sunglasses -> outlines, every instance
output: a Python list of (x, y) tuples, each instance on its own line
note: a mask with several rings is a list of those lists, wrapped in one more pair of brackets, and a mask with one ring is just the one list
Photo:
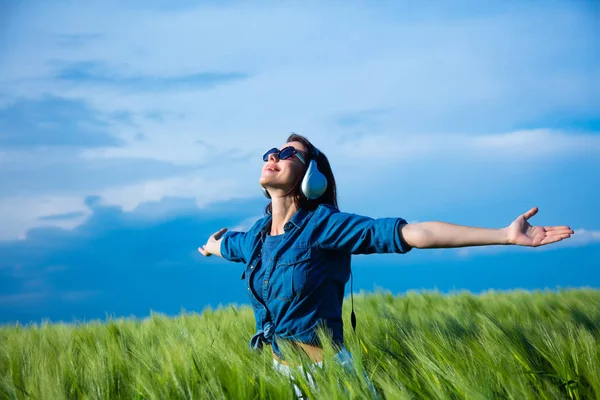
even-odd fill
[(304, 164), (306, 164), (304, 157), (292, 146), (288, 146), (280, 150), (276, 148), (272, 148), (263, 155), (263, 161), (267, 162), (271, 154), (277, 155), (280, 160), (285, 160), (294, 156), (297, 155), (300, 161)]

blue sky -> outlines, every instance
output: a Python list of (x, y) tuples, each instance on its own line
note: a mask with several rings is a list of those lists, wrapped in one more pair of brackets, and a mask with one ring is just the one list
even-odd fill
[(600, 52), (597, 45), (599, 8), (591, 2), (504, 2), (494, 5), (471, 2), (224, 2), (88, 2), (48, 1), (5, 5), (0, 36), (0, 322), (88, 319), (127, 315), (146, 316), (152, 310), (170, 314), (247, 300), (239, 278), (242, 266), (196, 254), (208, 235), (221, 227), (244, 230), (261, 215), (265, 203), (258, 182), (264, 149), (281, 145), (291, 130), (306, 135), (328, 155), (337, 178), (341, 210), (377, 217), (399, 216), (411, 221), (438, 220), (476, 226), (501, 228), (534, 205), (541, 209), (531, 223), (543, 225), (569, 225), (577, 231), (573, 239), (538, 250), (501, 247), (414, 251), (406, 255), (355, 256), (355, 290), (384, 288), (396, 293), (424, 289), (475, 291), (600, 286), (600, 214), (597, 207), (600, 190)]

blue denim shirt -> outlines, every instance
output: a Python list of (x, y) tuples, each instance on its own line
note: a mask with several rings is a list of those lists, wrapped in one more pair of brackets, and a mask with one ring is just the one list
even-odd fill
[(334, 343), (343, 345), (342, 305), (345, 287), (350, 275), (351, 254), (394, 253), (405, 253), (412, 249), (401, 237), (398, 226), (407, 222), (401, 218), (383, 218), (375, 219), (355, 214), (341, 212), (333, 206), (321, 205), (314, 211), (299, 210), (284, 227), (284, 233), (281, 242), (263, 264), (264, 280), (260, 286), (252, 285), (254, 272), (262, 256), (262, 245), (271, 227), (271, 216), (267, 215), (256, 222), (248, 232), (229, 231), (223, 237), (220, 250), (223, 257), (228, 260), (246, 264), (242, 277), (246, 282), (249, 298), (255, 314), (257, 332), (250, 341), (250, 346), (255, 349), (261, 349), (264, 343), (271, 344), (274, 352), (281, 357), (277, 341), (283, 339), (318, 345), (317, 328), (322, 326), (330, 331)]

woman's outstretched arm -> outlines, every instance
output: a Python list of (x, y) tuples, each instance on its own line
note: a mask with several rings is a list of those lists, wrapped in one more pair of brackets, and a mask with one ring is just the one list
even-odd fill
[(404, 241), (409, 245), (416, 248), (451, 248), (473, 246), (496, 245), (518, 245), (535, 247), (552, 243), (568, 238), (574, 233), (569, 226), (533, 226), (527, 221), (538, 212), (539, 208), (535, 207), (516, 218), (510, 225), (504, 228), (496, 229), (481, 228), (464, 226), (441, 222), (427, 222), (401, 225), (399, 229)]

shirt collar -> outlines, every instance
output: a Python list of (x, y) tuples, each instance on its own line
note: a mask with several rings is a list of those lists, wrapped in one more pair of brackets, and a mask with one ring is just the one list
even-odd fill
[[(284, 231), (288, 231), (291, 227), (291, 226), (295, 226), (296, 228), (300, 228), (308, 217), (310, 213), (303, 209), (300, 209), (294, 214), (290, 220), (284, 226)], [(261, 227), (257, 231), (255, 235), (262, 235), (260, 234), (266, 235), (268, 232), (272, 218), (272, 215), (267, 215), (264, 219)]]
[(302, 226), (309, 215), (309, 214), (310, 213), (303, 209), (300, 209), (294, 214), (288, 223), (290, 223), (299, 228)]

